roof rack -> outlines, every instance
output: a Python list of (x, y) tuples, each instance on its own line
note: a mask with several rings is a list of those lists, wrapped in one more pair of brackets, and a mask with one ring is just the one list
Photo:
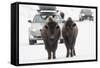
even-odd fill
[(54, 6), (39, 6), (40, 10), (56, 10), (56, 7)]

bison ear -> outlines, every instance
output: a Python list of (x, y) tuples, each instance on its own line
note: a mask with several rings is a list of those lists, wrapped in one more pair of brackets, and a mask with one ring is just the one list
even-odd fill
[(49, 26), (45, 25), (45, 28), (48, 29), (48, 27)]
[(75, 27), (77, 25), (74, 23), (73, 22), (72, 27)]

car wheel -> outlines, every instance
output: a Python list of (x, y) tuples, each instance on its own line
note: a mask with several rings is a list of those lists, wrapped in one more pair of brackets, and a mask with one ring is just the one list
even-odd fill
[(79, 21), (81, 21), (81, 18), (79, 18)]
[(93, 17), (91, 17), (90, 20), (93, 21)]
[(83, 21), (83, 17), (79, 19), (79, 21)]
[(85, 17), (82, 17), (82, 21), (85, 20)]
[(35, 45), (33, 44), (37, 43), (37, 40), (29, 40), (29, 44), (31, 45)]

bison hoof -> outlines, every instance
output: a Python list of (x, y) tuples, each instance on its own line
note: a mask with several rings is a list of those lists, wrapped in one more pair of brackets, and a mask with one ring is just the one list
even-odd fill
[(48, 60), (52, 59), (50, 58), (52, 57), (48, 57)]
[(53, 57), (53, 59), (56, 59), (56, 57)]
[(70, 56), (73, 57), (73, 55)]
[(73, 55), (76, 56), (76, 54)]
[(68, 58), (70, 56), (68, 55), (65, 57)]
[(76, 56), (76, 54), (73, 55)]

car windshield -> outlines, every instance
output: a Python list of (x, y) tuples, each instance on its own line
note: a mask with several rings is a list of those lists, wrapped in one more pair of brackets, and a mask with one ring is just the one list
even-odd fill
[(91, 10), (86, 9), (82, 9), (84, 10), (81, 10), (81, 14), (89, 15), (93, 15), (92, 14)]
[(33, 20), (33, 23), (44, 23), (45, 21), (46, 20), (42, 19), (43, 18), (39, 15), (36, 15)]
[[(45, 23), (47, 18), (49, 17), (46, 15), (36, 15), (33, 20), (33, 23)], [(61, 19), (59, 15), (56, 15), (52, 16), (54, 19), (55, 20), (58, 22), (61, 22)]]

